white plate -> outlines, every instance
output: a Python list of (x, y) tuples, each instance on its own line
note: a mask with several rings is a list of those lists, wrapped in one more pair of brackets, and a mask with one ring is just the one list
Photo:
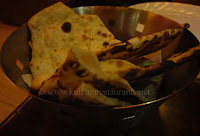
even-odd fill
[(166, 2), (149, 2), (147, 3), (143, 3), (130, 6), (130, 8), (140, 9), (143, 10), (156, 13), (171, 19), (181, 24), (188, 23), (190, 24), (190, 28), (189, 29), (197, 38), (200, 42), (200, 6), (193, 5), (180, 3)]

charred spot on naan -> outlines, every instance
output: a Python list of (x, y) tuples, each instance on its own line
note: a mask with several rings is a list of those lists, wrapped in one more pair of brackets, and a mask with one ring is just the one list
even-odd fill
[(105, 39), (107, 36), (107, 34), (105, 33), (101, 33), (101, 37), (102, 35)]
[(114, 55), (115, 54), (119, 53), (123, 51), (126, 51), (126, 46), (128, 45), (124, 44), (126, 45), (116, 46), (114, 47), (110, 50), (110, 54)]
[(71, 31), (72, 27), (71, 23), (69, 22), (65, 22), (62, 26), (62, 30), (67, 33), (69, 33)]
[(130, 52), (133, 51), (132, 44), (128, 42), (126, 42), (126, 51)]
[(85, 69), (82, 69), (75, 71), (76, 75), (80, 77), (85, 77), (89, 75), (89, 72)]
[(135, 69), (129, 69), (126, 73), (124, 78), (128, 80), (129, 82), (130, 78), (132, 81), (133, 78), (134, 76), (135, 78), (139, 71), (140, 70)]
[(88, 40), (89, 38), (87, 35), (83, 34), (82, 37), (83, 40)]
[(108, 42), (104, 42), (103, 45), (105, 48), (110, 44)]
[(68, 65), (72, 68), (78, 68), (80, 65), (80, 63), (76, 61), (72, 62)]
[(101, 31), (99, 31), (98, 30), (97, 35), (100, 35), (101, 33)]
[(64, 90), (68, 89), (66, 88), (61, 85), (59, 80), (57, 80), (57, 84), (60, 89)]
[(97, 78), (95, 76), (91, 82), (97, 89), (102, 90), (106, 90), (114, 88), (115, 88), (117, 87), (113, 85), (109, 83), (109, 82), (102, 79), (99, 79)]

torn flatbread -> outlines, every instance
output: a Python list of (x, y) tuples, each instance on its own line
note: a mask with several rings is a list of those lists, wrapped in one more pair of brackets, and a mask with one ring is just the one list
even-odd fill
[(179, 27), (175, 29), (167, 29), (160, 32), (155, 33), (151, 35), (144, 36), (138, 37), (133, 38), (124, 43), (120, 43), (108, 46), (107, 48), (100, 51), (96, 54), (99, 59), (99, 60), (116, 59), (127, 59), (131, 57), (135, 57), (135, 58), (149, 54), (159, 50), (160, 49), (166, 46), (175, 39), (183, 33), (185, 28)]
[(200, 45), (197, 46), (192, 48), (190, 48), (185, 52), (183, 52), (176, 54), (173, 55), (166, 60), (171, 61), (172, 61), (177, 64), (181, 64), (187, 62), (187, 61), (192, 59), (192, 58), (200, 55)]
[(124, 78), (130, 82), (133, 82), (139, 79), (146, 77), (152, 77), (159, 74), (163, 73), (174, 68), (175, 67), (187, 62), (192, 59), (192, 58), (200, 55), (200, 45), (189, 49), (185, 52), (177, 54), (174, 55), (167, 59), (162, 63), (157, 64), (150, 66), (144, 67), (140, 67), (126, 60), (112, 59), (100, 62), (102, 71), (103, 71), (110, 74), (117, 74), (121, 77)]
[[(58, 69), (59, 73), (55, 73), (51, 78), (44, 82), (42, 88), (43, 92), (47, 92), (49, 90), (45, 90), (45, 88), (49, 89), (48, 86), (50, 86), (50, 88), (56, 88), (57, 87), (65, 91), (70, 91), (69, 94), (75, 90), (83, 81), (90, 84), (97, 89), (106, 92), (102, 94), (109, 96), (114, 97), (122, 97), (118, 94), (117, 95), (113, 94), (107, 94), (110, 92), (118, 93), (119, 90), (122, 92), (119, 92), (119, 93), (128, 92), (127, 94), (131, 97), (132, 96), (136, 95), (135, 91), (134, 90), (125, 79), (116, 74), (114, 74), (104, 73), (101, 69), (100, 64), (96, 56), (90, 51), (82, 49), (79, 48), (74, 46), (69, 49), (67, 57), (64, 63), (61, 68)], [(49, 85), (47, 84), (52, 84), (56, 85), (53, 87), (51, 86), (53, 85)], [(53, 80), (57, 78), (57, 82)], [(55, 82), (58, 84), (53, 84), (55, 83)]]
[(60, 88), (64, 89), (68, 88), (75, 89), (80, 83), (80, 82), (84, 81), (93, 85), (95, 88), (100, 89), (119, 89), (123, 89), (134, 92), (134, 91), (130, 86), (128, 82), (122, 78), (118, 77), (115, 73), (111, 77), (109, 74), (105, 74), (100, 68), (100, 64), (97, 58), (92, 52), (75, 47), (72, 47), (69, 51), (67, 58), (65, 62), (61, 68), (59, 76), (59, 84)]
[[(99, 51), (103, 49), (112, 44), (121, 42), (115, 38), (112, 33), (108, 30), (100, 19), (100, 18), (95, 15), (84, 15), (80, 16), (73, 12), (74, 11), (59, 1), (58, 3), (52, 5), (46, 8), (39, 12), (31, 18), (28, 22), (28, 26), (31, 32), (32, 57), (30, 67), (33, 77), (33, 82), (32, 88), (37, 89), (41, 88), (41, 84), (45, 79), (49, 79), (48, 78), (47, 74), (52, 76), (55, 72), (57, 68), (61, 67), (65, 60), (67, 56), (67, 50), (72, 46), (78, 46), (81, 48), (95, 52)], [(36, 77), (37, 79), (37, 83), (33, 83), (35, 82)]]

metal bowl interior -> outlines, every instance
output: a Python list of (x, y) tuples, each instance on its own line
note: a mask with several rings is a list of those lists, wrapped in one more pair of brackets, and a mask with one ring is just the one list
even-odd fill
[[(83, 7), (73, 8), (76, 13), (81, 15), (86, 14), (94, 14), (99, 16), (102, 20), (108, 29), (120, 40), (125, 41), (133, 37), (145, 35), (150, 34), (170, 28), (176, 28), (179, 24), (171, 20), (156, 14), (136, 9), (132, 9), (123, 7), (97, 6), (93, 6), (89, 7)], [(29, 64), (31, 59), (31, 49), (28, 44), (31, 38), (31, 35), (28, 29), (27, 24), (24, 24), (9, 37), (4, 44), (1, 50), (1, 65), (5, 73), (11, 82), (12, 82), (17, 86), (26, 90), (30, 92), (31, 90), (29, 86), (22, 79), (21, 75), (31, 73), (29, 68)], [(164, 77), (164, 82), (161, 88), (162, 88), (163, 95), (162, 98), (154, 101), (128, 107), (120, 107), (125, 108), (135, 107), (152, 103), (162, 100), (166, 98), (177, 90), (182, 88), (196, 77), (199, 71), (200, 65), (197, 58), (187, 63), (176, 68), (171, 71), (167, 72)], [(179, 51), (196, 46), (200, 43), (193, 34), (188, 31), (186, 31), (182, 36), (180, 40), (177, 44)], [(172, 46), (162, 49), (163, 56), (168, 53), (174, 51)], [(17, 58), (24, 66), (23, 71), (18, 68), (16, 64)], [(142, 33), (137, 31), (138, 25), (144, 25), (144, 30)]]

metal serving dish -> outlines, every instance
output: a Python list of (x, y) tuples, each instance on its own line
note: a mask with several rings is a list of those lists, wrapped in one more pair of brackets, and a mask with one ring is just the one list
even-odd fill
[[(99, 134), (108, 134), (108, 131), (116, 134), (120, 131), (133, 126), (141, 119), (143, 115), (153, 107), (157, 107), (161, 104), (176, 91), (182, 89), (196, 77), (199, 71), (200, 66), (198, 57), (188, 62), (164, 74), (164, 82), (161, 87), (162, 93), (162, 97), (156, 100), (141, 104), (129, 106), (130, 107), (117, 107), (113, 108), (103, 107), (82, 107), (60, 104), (44, 100), (35, 96), (30, 93), (30, 98), (38, 101), (32, 109), (28, 110), (37, 110), (37, 115), (39, 116), (40, 122), (50, 122), (51, 127), (60, 128), (64, 128), (65, 125), (74, 129), (76, 128), (77, 133), (96, 134), (97, 130)], [(179, 24), (171, 20), (156, 14), (136, 9), (132, 9), (123, 7), (97, 6), (90, 7), (82, 7), (74, 8), (74, 11), (79, 14), (95, 14), (99, 16), (111, 32), (120, 40), (124, 41), (136, 36), (140, 36), (150, 34), (170, 28), (176, 28)], [(17, 86), (30, 92), (31, 90), (29, 86), (25, 84), (21, 77), (24, 74), (30, 73), (29, 64), (31, 57), (31, 49), (28, 44), (31, 36), (26, 23), (24, 24), (9, 37), (4, 44), (1, 51), (1, 65), (5, 73), (10, 80), (12, 82)], [(180, 40), (177, 44), (178, 48), (174, 51), (173, 44), (166, 48), (162, 49), (162, 57), (166, 57), (169, 53), (178, 52), (198, 45), (200, 43), (191, 32), (185, 31)], [(144, 31), (141, 33), (135, 30), (138, 24), (144, 24)], [(23, 72), (16, 65), (16, 61), (17, 59), (21, 61), (24, 66)], [(59, 130), (63, 135), (71, 133), (63, 130)], [(100, 128), (102, 132), (99, 132)]]

